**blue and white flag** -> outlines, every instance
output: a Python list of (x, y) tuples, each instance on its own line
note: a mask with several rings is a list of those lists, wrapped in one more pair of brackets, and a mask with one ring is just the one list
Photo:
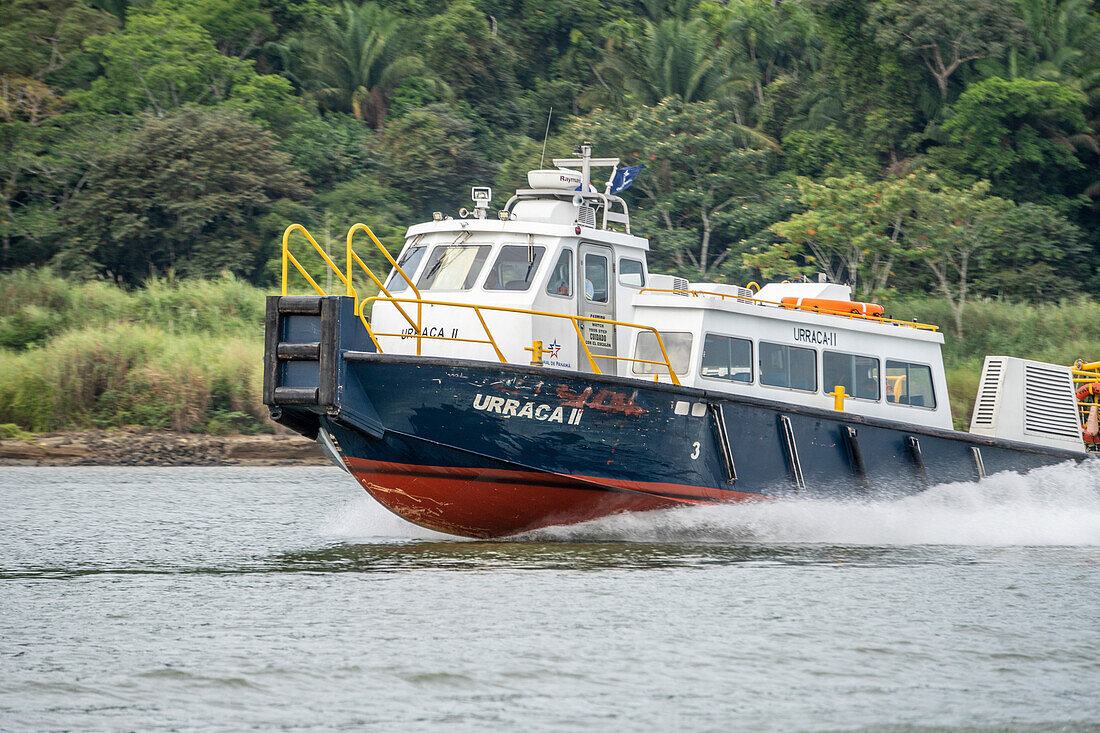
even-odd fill
[(617, 169), (613, 177), (610, 188), (610, 194), (616, 195), (630, 187), (638, 175), (647, 166), (643, 165), (634, 166)]

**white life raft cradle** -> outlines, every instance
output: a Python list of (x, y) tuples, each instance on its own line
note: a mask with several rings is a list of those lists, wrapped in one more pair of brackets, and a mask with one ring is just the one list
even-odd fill
[[(518, 189), (494, 218), (487, 214), (491, 191), (474, 189), (475, 209), (471, 218), (436, 215), (433, 221), (411, 226), (398, 261), (419, 295), (394, 271), (385, 284), (395, 299), (368, 303), (372, 331), (382, 352), (528, 364), (683, 385), (951, 430), (952, 419), (941, 349), (944, 337), (936, 327), (884, 318), (879, 307), (853, 301), (849, 286), (832, 283), (771, 283), (755, 292), (748, 288), (714, 283), (691, 283), (679, 277), (649, 273), (647, 239), (631, 234), (628, 204), (609, 192), (619, 158), (591, 158), (591, 146), (581, 145), (578, 158), (553, 160), (556, 168), (530, 171), (528, 189)], [(973, 433), (1084, 451), (1072, 380), (1066, 367), (1003, 357), (988, 357), (971, 427)], [(595, 167), (612, 169), (603, 191), (594, 190), (590, 175)], [(421, 339), (409, 325), (419, 310)], [(663, 355), (652, 330), (658, 331), (666, 351)], [(664, 354), (676, 375), (668, 374)]]

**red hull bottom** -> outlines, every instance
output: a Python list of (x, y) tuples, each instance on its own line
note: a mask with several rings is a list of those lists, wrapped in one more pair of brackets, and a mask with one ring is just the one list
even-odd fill
[(428, 529), (456, 535), (478, 538), (502, 537), (547, 526), (573, 524), (621, 512), (650, 510), (712, 501), (654, 495), (627, 490), (627, 486), (602, 488), (608, 481), (536, 472), (471, 468), (430, 467), (347, 458), (346, 463), (352, 474), (375, 500), (400, 517)]

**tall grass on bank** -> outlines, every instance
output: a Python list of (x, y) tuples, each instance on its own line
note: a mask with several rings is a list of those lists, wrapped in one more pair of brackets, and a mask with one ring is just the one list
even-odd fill
[(210, 280), (188, 280), (172, 283), (162, 280), (150, 280), (143, 288), (129, 291), (105, 282), (71, 282), (44, 268), (37, 270), (22, 270), (0, 276), (0, 348), (20, 349), (43, 344), (65, 331), (122, 322), (146, 324), (173, 334), (213, 333), (218, 334), (254, 334), (263, 330), (265, 291), (231, 276)]
[(173, 334), (152, 325), (121, 323), (74, 330), (52, 340), (44, 347), (20, 352), (0, 351), (0, 423), (13, 423), (32, 431), (137, 425), (155, 428), (217, 433), (260, 430), (266, 411), (261, 402), (262, 339), (258, 333), (253, 339), (205, 334)]
[(1100, 360), (1100, 302), (1084, 298), (1047, 304), (1035, 305), (988, 300), (969, 303), (965, 309), (963, 334), (961, 339), (954, 333), (950, 308), (943, 299), (923, 298), (891, 301), (889, 311), (900, 318), (915, 318), (920, 321), (940, 325), (945, 333), (944, 357), (947, 362), (960, 362), (983, 358), (988, 354), (1014, 356), (1069, 365), (1077, 358)]
[(1100, 360), (1100, 303), (1086, 298), (1036, 305), (989, 300), (969, 303), (964, 314), (964, 329), (961, 339), (951, 326), (953, 318), (948, 304), (941, 299), (896, 299), (889, 303), (889, 311), (894, 316), (943, 326), (945, 341), (943, 352), (955, 425), (958, 429), (968, 429), (985, 355), (1005, 355), (1067, 365), (1080, 358), (1090, 361)]

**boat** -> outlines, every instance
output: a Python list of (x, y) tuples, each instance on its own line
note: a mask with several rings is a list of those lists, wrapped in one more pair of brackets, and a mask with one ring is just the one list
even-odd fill
[[(941, 350), (945, 338), (937, 326), (886, 317), (880, 306), (853, 301), (847, 284), (824, 282), (746, 284), (697, 283), (649, 270), (647, 239), (632, 232), (628, 204), (619, 194), (629, 172), (616, 158), (594, 158), (587, 143), (571, 158), (554, 160), (555, 169), (540, 169), (494, 213), (490, 187), (472, 188), (473, 207), (411, 226), (396, 259), (364, 223), (351, 226), (339, 265), (300, 224), (283, 233), (282, 292), (267, 299), (263, 398), (275, 421), (311, 437), (379, 503), (410, 522), (451, 535), (489, 539), (626, 512), (705, 504), (799, 498), (895, 498), (917, 493), (933, 485), (1094, 457), (1096, 393), (1084, 388), (1100, 381), (1100, 361), (1064, 366), (1005, 356), (986, 357), (969, 431), (954, 429)], [(304, 252), (333, 273), (340, 292), (327, 293), (310, 273)], [(368, 250), (390, 273), (378, 276), (360, 255)], [(288, 280), (300, 278), (310, 295), (290, 294)], [(592, 180), (608, 172), (602, 191)]]

